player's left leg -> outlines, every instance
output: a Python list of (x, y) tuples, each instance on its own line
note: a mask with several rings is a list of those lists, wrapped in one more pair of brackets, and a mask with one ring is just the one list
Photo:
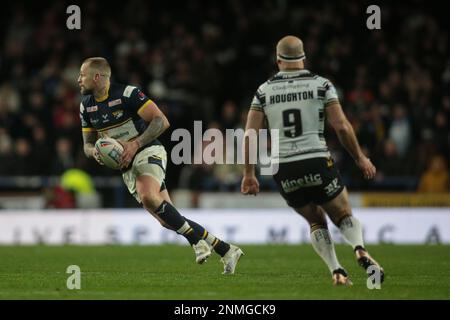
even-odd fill
[[(222, 257), (221, 261), (223, 262), (224, 266), (224, 270), (223, 274), (233, 274), (235, 270), (237, 264), (242, 255), (244, 255), (243, 251), (238, 247), (234, 245), (228, 243), (216, 237), (212, 234), (207, 231), (204, 227), (197, 223), (183, 216), (189, 224), (194, 230), (194, 232), (209, 244), (213, 250), (217, 253)], [(169, 195), (167, 189), (165, 189), (160, 192), (161, 197), (167, 202), (172, 203)]]
[(187, 240), (193, 248), (196, 256), (196, 262), (200, 264), (205, 262), (211, 254), (211, 250), (208, 244), (195, 233), (193, 229), (186, 220), (173, 205), (160, 196), (161, 186), (163, 185), (167, 160), (167, 155), (163, 146), (159, 145), (154, 145), (141, 151), (136, 155), (131, 168), (127, 171), (123, 173), (123, 179), (130, 193), (134, 196), (137, 201), (165, 227), (173, 230), (187, 239)]
[(139, 198), (142, 203), (144, 208), (159, 220), (164, 222), (164, 226), (168, 227), (186, 238), (193, 248), (196, 254), (196, 261), (201, 264), (210, 256), (211, 252), (207, 243), (198, 236), (190, 225), (172, 204), (164, 200), (159, 194), (160, 188), (160, 183), (153, 177), (149, 175), (140, 175), (136, 177), (136, 191)]
[(371, 266), (375, 266), (380, 270), (381, 282), (384, 280), (384, 270), (368, 253), (364, 246), (362, 227), (358, 219), (352, 215), (352, 214), (347, 191), (345, 187), (338, 196), (328, 202), (321, 204), (334, 224), (338, 227), (345, 240), (351, 245), (354, 250), (359, 265), (369, 272), (368, 268)]
[(315, 251), (322, 259), (328, 267), (332, 276), (333, 285), (350, 285), (352, 284), (345, 270), (339, 262), (335, 252), (334, 244), (328, 229), (324, 211), (318, 206), (314, 204), (310, 204), (295, 208), (295, 210), (307, 220), (310, 226), (310, 231), (311, 243)]

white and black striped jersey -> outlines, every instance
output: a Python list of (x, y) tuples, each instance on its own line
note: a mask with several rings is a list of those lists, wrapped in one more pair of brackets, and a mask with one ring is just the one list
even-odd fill
[(319, 157), (326, 157), (330, 156), (324, 137), (324, 125), (325, 117), (324, 113), (326, 106), (339, 101), (336, 90), (331, 82), (327, 79), (313, 74), (305, 69), (291, 71), (281, 71), (260, 86), (255, 95), (251, 104), (251, 109), (264, 112), (268, 122), (269, 129), (279, 129), (279, 154), (272, 154), (272, 163), (283, 163)]

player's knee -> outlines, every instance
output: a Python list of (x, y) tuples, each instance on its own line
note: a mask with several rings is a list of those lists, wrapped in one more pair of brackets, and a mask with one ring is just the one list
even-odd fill
[(340, 227), (342, 221), (346, 218), (352, 215), (350, 210), (342, 209), (334, 215), (330, 217), (335, 226)]
[(324, 223), (310, 223), (310, 233), (312, 233), (317, 230), (320, 229), (324, 229), (328, 230), (328, 227), (326, 222)]
[(145, 209), (151, 211), (151, 212), (155, 212), (161, 204), (163, 200), (159, 195), (149, 194), (142, 194), (140, 198)]

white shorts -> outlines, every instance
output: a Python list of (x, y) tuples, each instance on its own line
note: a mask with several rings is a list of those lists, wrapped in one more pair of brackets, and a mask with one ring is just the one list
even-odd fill
[(163, 189), (167, 162), (167, 154), (164, 147), (161, 145), (154, 145), (144, 149), (137, 154), (134, 159), (131, 168), (122, 174), (123, 179), (129, 191), (140, 204), (141, 200), (136, 190), (136, 179), (138, 176), (145, 175), (150, 176), (159, 182)]

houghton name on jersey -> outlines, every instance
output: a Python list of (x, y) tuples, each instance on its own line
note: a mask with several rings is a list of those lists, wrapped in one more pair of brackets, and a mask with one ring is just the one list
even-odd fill
[(324, 113), (326, 106), (338, 101), (338, 95), (332, 83), (325, 78), (313, 74), (305, 69), (292, 71), (281, 71), (260, 86), (257, 91), (251, 104), (251, 109), (264, 112), (270, 129), (279, 129), (279, 154), (272, 154), (272, 162), (277, 163), (284, 163), (313, 158), (330, 156), (324, 137), (324, 124), (325, 118)]
[[(126, 141), (132, 140), (138, 136), (148, 127), (148, 123), (139, 116), (138, 112), (153, 102), (144, 94), (137, 87), (111, 83), (107, 96), (97, 101), (92, 94), (84, 97), (80, 105), (80, 115), (83, 132), (96, 131), (103, 137), (105, 136)], [(152, 145), (161, 145), (157, 139), (139, 148), (141, 150)]]

